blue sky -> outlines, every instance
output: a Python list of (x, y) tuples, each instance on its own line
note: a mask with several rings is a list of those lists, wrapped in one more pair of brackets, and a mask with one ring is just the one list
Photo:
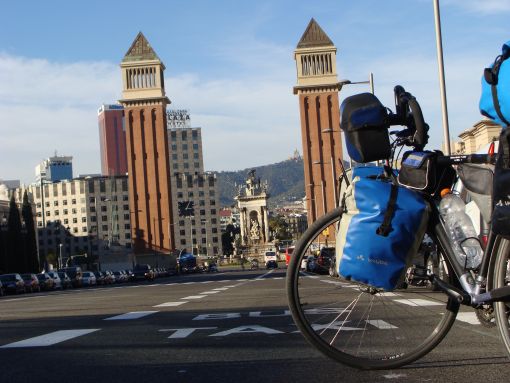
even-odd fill
[[(338, 78), (354, 81), (366, 81), (370, 72), (374, 73), (376, 95), (388, 106), (392, 106), (392, 88), (399, 83), (418, 97), (431, 130), (431, 147), (441, 146), (442, 134), (432, 0), (285, 1), (215, 1), (181, 0), (153, 1), (151, 7), (137, 1), (33, 1), (3, 3), (0, 30), (0, 179), (21, 179), (24, 183), (33, 182), (35, 165), (56, 151), (63, 155), (73, 155), (74, 175), (100, 172), (97, 108), (103, 103), (115, 103), (121, 96), (120, 62), (138, 32), (142, 31), (166, 66), (166, 90), (174, 108), (190, 109), (192, 125), (202, 127), (206, 170), (237, 170), (279, 161), (288, 158), (296, 148), (301, 149), (298, 101), (291, 91), (297, 80), (293, 52), (311, 17), (315, 18), (337, 47)], [(455, 137), (480, 119), (477, 107), (482, 69), (494, 59), (503, 43), (509, 39), (510, 0), (440, 0), (451, 135)], [(368, 91), (366, 85), (344, 86), (339, 99), (354, 93)]]

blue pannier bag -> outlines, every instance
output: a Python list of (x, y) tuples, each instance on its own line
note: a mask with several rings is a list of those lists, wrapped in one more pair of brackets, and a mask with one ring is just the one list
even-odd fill
[(491, 67), (485, 69), (482, 79), (482, 91), (479, 106), (481, 114), (491, 119), (503, 127), (508, 127), (510, 124), (510, 60), (506, 60), (510, 57), (510, 40), (502, 46), (502, 54), (497, 57)]
[(362, 283), (369, 286), (390, 291), (396, 288), (401, 280), (408, 264), (418, 250), (426, 231), (430, 207), (421, 194), (398, 185), (382, 176), (382, 169), (377, 173), (357, 172), (355, 167), (351, 185), (346, 189), (343, 199), (344, 212), (341, 218), (336, 240), (336, 263), (339, 275), (346, 279)]

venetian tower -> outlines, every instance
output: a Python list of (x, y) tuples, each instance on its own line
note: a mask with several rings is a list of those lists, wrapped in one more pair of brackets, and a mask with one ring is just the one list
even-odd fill
[(166, 252), (174, 249), (171, 195), (170, 190), (169, 151), (167, 133), (166, 107), (170, 102), (165, 93), (164, 80), (164, 65), (148, 42), (140, 31), (121, 62), (122, 80), (123, 84), (122, 99), (118, 101), (124, 106), (128, 168), (129, 196), (131, 231), (135, 254)]
[(341, 173), (340, 162), (342, 158), (342, 142), (340, 132), (339, 100), (338, 93), (343, 85), (337, 80), (336, 63), (336, 48), (330, 39), (312, 17), (294, 52), (297, 71), (297, 84), (293, 90), (299, 98), (305, 186), (308, 215), (308, 224), (312, 223), (319, 217), (338, 206), (337, 186), (338, 178)]

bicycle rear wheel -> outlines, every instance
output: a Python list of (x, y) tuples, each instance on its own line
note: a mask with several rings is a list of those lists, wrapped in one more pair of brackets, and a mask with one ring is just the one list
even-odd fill
[(444, 293), (431, 291), (423, 280), (401, 285), (406, 288), (397, 289), (391, 292), (377, 291), (362, 284), (346, 280), (337, 276), (331, 277), (327, 271), (321, 270), (317, 273), (309, 272), (301, 269), (317, 247), (321, 235), (326, 229), (338, 224), (343, 211), (338, 208), (320, 218), (305, 232), (296, 246), (287, 273), (287, 292), (290, 310), (297, 326), (305, 338), (321, 352), (339, 362), (361, 369), (386, 369), (399, 367), (420, 358), (434, 348), (445, 336), (454, 322), (459, 305), (448, 298)]
[[(493, 287), (496, 288), (502, 287), (510, 285), (510, 241), (501, 237), (496, 238), (495, 248), (497, 249), (493, 280)], [(497, 327), (498, 327), (502, 340), (507, 351), (510, 356), (510, 302), (494, 302), (494, 310)]]

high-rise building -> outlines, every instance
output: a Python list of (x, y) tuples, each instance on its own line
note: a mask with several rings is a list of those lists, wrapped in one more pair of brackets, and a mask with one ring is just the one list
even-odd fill
[[(174, 204), (173, 212), (175, 225), (174, 231), (176, 248), (191, 251), (195, 254), (206, 255), (218, 255), (221, 251), (221, 229), (219, 214), (219, 194), (217, 188), (217, 179), (214, 173), (204, 171), (201, 128), (191, 128), (189, 112), (183, 110), (169, 110), (167, 116), (170, 160), (172, 200)], [(176, 207), (181, 204), (190, 202), (194, 205), (194, 214), (189, 216), (179, 216), (179, 211)]]
[(122, 105), (107, 105), (103, 104), (98, 110), (98, 120), (100, 144), (101, 162), (101, 174), (104, 176), (111, 176), (126, 175), (127, 171), (126, 142), (124, 126), (123, 109)]
[(42, 161), (35, 169), (36, 177), (36, 181), (39, 182), (46, 181), (51, 182), (55, 182), (63, 180), (69, 180), (73, 178), (72, 161), (73, 156), (58, 156), (55, 152), (55, 156), (54, 156)]
[(312, 18), (298, 44), (294, 54), (297, 71), (297, 84), (293, 90), (299, 97), (305, 185), (308, 216), (309, 224), (338, 205), (338, 197), (336, 193), (338, 180), (341, 170), (339, 163), (342, 159), (342, 144), (339, 120), (339, 102), (338, 93), (341, 89), (342, 83), (338, 81), (336, 69), (336, 47), (314, 19)]
[(166, 118), (166, 107), (170, 102), (165, 93), (164, 80), (164, 65), (150, 45), (141, 31), (136, 37), (121, 63), (123, 87), (121, 104), (124, 108), (124, 118), (126, 135), (130, 207), (132, 234), (134, 241), (134, 254), (154, 253), (158, 252), (167, 253), (175, 248), (172, 229), (173, 223), (170, 183), (169, 154)]

